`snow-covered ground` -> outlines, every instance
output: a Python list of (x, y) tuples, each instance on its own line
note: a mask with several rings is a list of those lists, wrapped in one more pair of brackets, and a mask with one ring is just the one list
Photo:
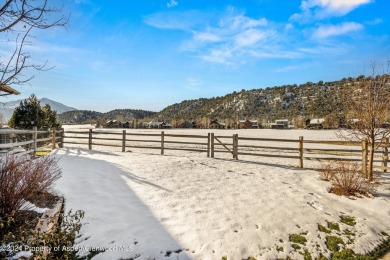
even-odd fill
[[(304, 257), (293, 249), (289, 234), (304, 234), (307, 240), (306, 247), (314, 258), (320, 252), (330, 255), (324, 242), (326, 234), (318, 230), (318, 224), (326, 226), (327, 222), (338, 222), (342, 232), (348, 229), (356, 233), (353, 244), (347, 246), (359, 253), (369, 252), (383, 240), (382, 230), (390, 234), (390, 174), (383, 174), (377, 197), (352, 199), (328, 193), (329, 183), (320, 180), (317, 171), (297, 168), (297, 159), (253, 157), (249, 160), (233, 160), (229, 154), (219, 154), (214, 158), (207, 158), (205, 153), (166, 150), (166, 155), (160, 155), (159, 151), (128, 149), (123, 154), (118, 147), (94, 147), (94, 151), (88, 151), (86, 146), (67, 145), (62, 149), (58, 149), (53, 153), (61, 158), (59, 163), (63, 170), (63, 177), (56, 183), (56, 189), (65, 196), (66, 209), (85, 210), (84, 224), (77, 246), (83, 249), (93, 247), (107, 247), (106, 251), (95, 256), (94, 259), (107, 259), (134, 258), (138, 256), (142, 259), (221, 259), (224, 255), (231, 259), (242, 259), (252, 256), (258, 259), (274, 259), (288, 256), (299, 259)], [(174, 133), (201, 134), (212, 132), (222, 135), (237, 133), (241, 136), (296, 139), (303, 135), (305, 139), (328, 140), (338, 140), (333, 131), (283, 130), (279, 131), (263, 130), (165, 130)], [(355, 216), (357, 224), (352, 227), (339, 222), (342, 215)], [(86, 126), (65, 126), (66, 130), (79, 129)], [(154, 130), (127, 130), (141, 132)]]

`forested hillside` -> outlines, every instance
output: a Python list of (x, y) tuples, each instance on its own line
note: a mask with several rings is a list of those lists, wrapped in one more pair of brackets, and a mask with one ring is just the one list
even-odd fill
[(156, 112), (149, 111), (136, 109), (117, 109), (104, 113), (87, 110), (83, 110), (71, 111), (60, 114), (58, 116), (59, 121), (64, 124), (72, 124), (93, 123), (102, 122), (108, 120), (118, 120), (123, 122), (134, 119), (142, 119), (146, 117), (150, 117), (155, 116)]

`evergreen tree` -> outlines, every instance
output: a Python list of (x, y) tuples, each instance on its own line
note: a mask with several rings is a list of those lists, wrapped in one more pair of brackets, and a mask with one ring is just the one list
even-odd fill
[(52, 127), (56, 128), (60, 128), (61, 126), (62, 125), (57, 122), (57, 112), (52, 110), (49, 104), (46, 104), (43, 108), (42, 106), (43, 120), (43, 126), (49, 127), (52, 128)]
[(16, 108), (11, 118), (8, 123), (10, 127), (24, 129), (32, 129), (35, 125), (39, 130), (43, 127), (47, 127), (51, 128), (54, 127), (59, 128), (60, 124), (56, 120), (56, 112), (51, 110), (50, 104), (45, 105), (42, 109), (40, 102), (33, 93), (28, 99), (21, 101), (19, 107)]

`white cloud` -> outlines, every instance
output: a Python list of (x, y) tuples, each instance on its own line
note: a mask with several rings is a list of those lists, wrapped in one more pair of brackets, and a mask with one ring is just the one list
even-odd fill
[(223, 64), (234, 64), (238, 59), (241, 63), (246, 58), (254, 57), (249, 50), (255, 50), (261, 48), (265, 52), (263, 45), (267, 44), (277, 36), (277, 32), (265, 17), (261, 17), (256, 19), (248, 16), (232, 7), (228, 7), (222, 14), (208, 13), (208, 14), (197, 12), (195, 16), (193, 11), (187, 12), (161, 13), (148, 16), (144, 18), (144, 22), (151, 26), (162, 29), (174, 29), (184, 31), (190, 33), (191, 37), (182, 43), (180, 49), (182, 51), (193, 52), (204, 61)]
[(238, 12), (233, 8), (228, 8), (214, 23), (209, 25), (205, 28), (201, 28), (195, 32), (190, 44), (187, 45), (191, 47), (191, 51), (195, 51), (200, 52), (200, 57), (205, 61), (229, 65), (233, 64), (238, 60), (243, 63), (246, 58), (253, 57), (248, 50), (259, 48), (261, 42), (266, 42), (273, 38), (276, 32), (269, 24), (266, 18), (254, 19), (245, 15), (243, 12)]
[(234, 40), (237, 47), (241, 47), (250, 46), (254, 45), (261, 41), (266, 39), (274, 34), (276, 34), (277, 33), (271, 30), (265, 30), (267, 31), (256, 29), (248, 29), (234, 36)]
[(205, 31), (207, 32), (194, 32), (194, 40), (202, 42), (218, 42), (222, 41), (222, 39), (219, 35), (209, 32)]
[(290, 30), (294, 28), (294, 27), (291, 23), (287, 23), (284, 28), (286, 30)]
[(177, 11), (163, 12), (157, 13), (143, 17), (143, 22), (148, 25), (157, 28), (162, 29), (166, 29), (179, 30), (191, 32), (196, 28), (205, 26), (209, 20), (209, 16), (203, 13), (198, 11), (190, 10), (191, 11), (175, 12)]
[(170, 8), (174, 7), (178, 5), (178, 1), (172, 0), (171, 1), (167, 3), (167, 7)]
[(199, 91), (201, 86), (203, 85), (203, 81), (197, 78), (193, 77), (190, 77), (186, 79), (186, 88), (194, 91)]
[(300, 8), (302, 12), (293, 14), (289, 19), (300, 22), (306, 22), (310, 21), (314, 19), (322, 19), (327, 17), (338, 16), (343, 16), (347, 14), (357, 8), (363, 5), (368, 4), (373, 2), (375, 0), (302, 0)]
[(379, 18), (376, 18), (376, 19), (368, 21), (365, 21), (365, 24), (370, 25), (377, 25), (383, 23), (383, 20)]
[(280, 68), (275, 70), (275, 72), (282, 73), (290, 71), (297, 70), (303, 67), (300, 65), (298, 66), (290, 66), (282, 67)]
[(233, 51), (231, 48), (227, 47), (223, 47), (221, 48), (214, 48), (205, 53), (206, 54), (201, 55), (201, 58), (205, 61), (222, 64), (228, 65), (232, 65), (233, 64), (231, 60), (231, 59), (233, 56)]
[(330, 43), (326, 41), (317, 41), (335, 35), (339, 35), (362, 29), (363, 25), (350, 22), (337, 25), (329, 25), (316, 28), (315, 31), (308, 29), (303, 32), (299, 30), (299, 26), (291, 23), (281, 24), (270, 22), (265, 17), (256, 18), (250, 17), (244, 13), (233, 8), (228, 8), (220, 14), (195, 11), (177, 12), (170, 12), (154, 14), (144, 18), (144, 22), (151, 26), (162, 29), (171, 29), (183, 31), (183, 40), (179, 43), (178, 50), (182, 52), (192, 53), (193, 57), (197, 57), (206, 62), (234, 66), (239, 66), (251, 61), (265, 59), (298, 59), (322, 56), (326, 54), (337, 55), (345, 50), (339, 47), (342, 43), (338, 42), (337, 46), (327, 47)]
[(256, 50), (252, 50), (248, 52), (251, 56), (258, 58), (268, 58), (287, 59), (293, 59), (302, 58), (302, 54), (300, 52), (296, 51), (290, 51), (280, 50), (280, 46), (279, 48), (278, 46), (273, 48), (268, 47), (260, 50), (261, 49)]
[(319, 2), (319, 5), (324, 9), (323, 11), (323, 15), (329, 14), (330, 15), (334, 14), (339, 15), (344, 15), (350, 12), (360, 6), (371, 2), (374, 0), (317, 0), (313, 2)]
[(320, 39), (327, 38), (332, 36), (336, 36), (346, 34), (351, 32), (360, 30), (364, 28), (361, 24), (353, 22), (346, 22), (336, 25), (329, 25), (321, 26), (315, 30), (312, 36), (314, 38)]

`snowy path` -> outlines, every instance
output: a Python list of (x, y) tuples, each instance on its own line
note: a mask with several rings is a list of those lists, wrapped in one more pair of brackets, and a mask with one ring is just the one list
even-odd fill
[[(114, 249), (97, 255), (94, 259), (116, 259), (142, 256), (138, 259), (220, 259), (223, 255), (231, 259), (240, 259), (253, 256), (259, 259), (283, 258), (289, 255), (299, 259), (301, 255), (294, 251), (289, 242), (289, 234), (307, 232), (307, 246), (315, 257), (317, 245), (325, 253), (324, 234), (318, 231), (318, 224), (326, 225), (326, 221), (338, 222), (340, 215), (347, 214), (356, 217), (358, 224), (355, 228), (359, 234), (355, 240), (354, 250), (362, 253), (373, 248), (381, 239), (380, 231), (390, 232), (390, 201), (389, 184), (382, 187), (381, 196), (374, 199), (369, 198), (354, 200), (327, 193), (328, 183), (319, 180), (316, 171), (282, 167), (271, 164), (243, 163), (239, 161), (211, 159), (201, 154), (192, 154), (190, 158), (183, 155), (161, 155), (136, 152), (100, 152), (73, 148), (64, 148), (56, 151), (63, 171), (63, 177), (59, 180), (56, 188), (65, 196), (67, 209), (83, 209), (86, 213), (85, 222), (89, 223), (83, 227), (78, 246), (104, 246)], [(284, 248), (283, 252), (277, 252), (277, 246)], [(131, 251), (118, 250), (121, 246)]]

